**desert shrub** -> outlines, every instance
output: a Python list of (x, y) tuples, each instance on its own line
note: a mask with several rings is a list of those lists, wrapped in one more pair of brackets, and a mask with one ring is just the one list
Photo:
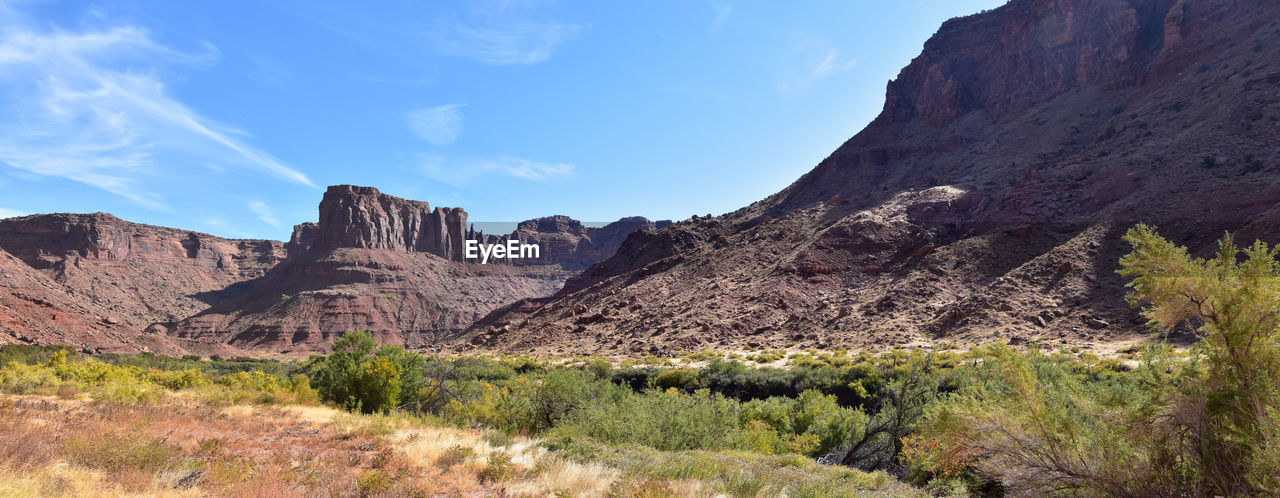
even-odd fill
[(774, 447), (772, 451), (760, 451), (767, 454), (794, 453), (820, 456), (843, 444), (855, 427), (866, 424), (868, 418), (862, 412), (839, 406), (834, 396), (823, 394), (815, 390), (807, 390), (796, 398), (785, 398), (777, 397), (743, 403), (739, 415), (739, 422), (745, 426), (757, 421), (765, 424), (779, 434), (780, 445)]
[(660, 374), (662, 370), (652, 367), (636, 367), (632, 366), (618, 369), (612, 373), (612, 379), (614, 383), (626, 386), (632, 390), (637, 392), (642, 391), (651, 385), (651, 379)]
[(671, 389), (666, 391), (650, 390), (639, 394), (626, 391), (615, 391), (613, 396), (599, 397), (572, 416), (558, 432), (562, 435), (585, 437), (609, 444), (638, 444), (666, 450), (699, 449), (722, 449), (735, 447), (734, 435), (738, 425), (738, 402), (704, 390), (689, 394)]
[(702, 495), (826, 497), (831, 496), (918, 496), (922, 494), (882, 472), (870, 473), (833, 465), (820, 465), (812, 459), (798, 455), (762, 455), (736, 451), (663, 451), (643, 446), (610, 446), (582, 438), (554, 437), (543, 444), (571, 460), (597, 463), (620, 469), (626, 477), (613, 488), (615, 495), (664, 496), (691, 494), (687, 489), (667, 487), (668, 482), (702, 481), (706, 486), (695, 493)]
[(431, 401), (435, 391), (429, 388), (426, 372), (427, 362), (426, 358), (417, 353), (409, 351), (400, 346), (388, 345), (382, 347), (377, 351), (376, 356), (389, 362), (399, 373), (399, 391), (395, 407), (418, 412), (422, 411), (425, 405)]
[(794, 396), (799, 393), (795, 389), (795, 375), (787, 370), (772, 368), (750, 368), (738, 361), (713, 359), (703, 371), (704, 385), (712, 391), (741, 400), (764, 398), (779, 396)]
[(434, 463), (439, 467), (447, 469), (455, 465), (463, 463), (472, 456), (474, 450), (469, 447), (455, 445), (441, 452)]
[(358, 410), (365, 413), (386, 412), (396, 408), (401, 389), (400, 368), (386, 357), (374, 356), (378, 344), (368, 332), (356, 331), (346, 333), (333, 343), (333, 352), (316, 363), (311, 383), (323, 400), (339, 404), (350, 410)]
[(78, 390), (74, 384), (67, 383), (62, 385), (57, 389), (56, 394), (59, 399), (68, 400), (75, 399), (78, 394)]
[(0, 365), (7, 365), (11, 362), (17, 362), (28, 365), (40, 364), (47, 363), (50, 357), (55, 353), (61, 351), (66, 351), (71, 354), (70, 348), (63, 346), (54, 346), (19, 344), (7, 344), (0, 347)]
[(931, 354), (917, 354), (894, 351), (882, 356), (881, 372), (885, 379), (876, 396), (868, 405), (869, 418), (863, 423), (855, 424), (845, 446), (837, 452), (839, 463), (865, 470), (899, 470), (898, 459), (904, 447), (904, 438), (911, 434), (929, 406), (934, 403), (939, 394), (948, 390), (953, 370), (948, 366), (940, 366), (937, 357)]
[(540, 376), (531, 374), (521, 375), (499, 387), (486, 382), (474, 385), (473, 390), (465, 399), (456, 399), (447, 404), (446, 411), (450, 417), (464, 424), (476, 424), (509, 432), (537, 434), (556, 426), (564, 417), (592, 400), (615, 395), (618, 388), (609, 382), (592, 379), (585, 372), (566, 369), (553, 369)]
[(512, 478), (517, 472), (517, 468), (513, 465), (511, 455), (503, 451), (497, 451), (490, 454), (485, 465), (476, 475), (483, 481), (488, 482), (500, 482)]
[(192, 369), (186, 369), (174, 371), (152, 370), (146, 371), (144, 376), (146, 380), (160, 385), (168, 389), (175, 390), (186, 389), (210, 383), (210, 379), (207, 375), (200, 371)]
[(141, 381), (117, 381), (102, 384), (96, 387), (91, 394), (91, 398), (96, 401), (106, 401), (128, 403), (136, 403), (155, 404), (163, 399), (164, 387), (152, 383)]
[(360, 473), (356, 478), (357, 488), (360, 496), (372, 496), (381, 494), (390, 490), (394, 483), (394, 476), (384, 470), (378, 469), (372, 469)]
[(594, 356), (586, 360), (583, 365), (583, 369), (589, 373), (594, 377), (598, 379), (611, 379), (613, 374), (613, 365), (611, 361), (606, 358), (598, 356)]
[(491, 382), (498, 382), (507, 380), (515, 377), (519, 374), (513, 366), (506, 363), (475, 357), (463, 357), (451, 361), (456, 373), (456, 377), (461, 380), (475, 380)]
[(18, 394), (25, 394), (34, 392), (38, 390), (50, 388), (61, 383), (53, 369), (43, 365), (30, 365), (16, 361), (12, 361), (0, 370), (0, 389), (7, 393)]
[(653, 387), (661, 390), (672, 389), (679, 389), (691, 392), (701, 387), (699, 375), (697, 371), (692, 369), (671, 369), (663, 371), (653, 378), (651, 382)]
[(259, 371), (237, 372), (217, 378), (216, 384), (226, 389), (218, 392), (205, 393), (206, 398), (234, 403), (249, 401), (260, 403), (291, 404), (313, 404), (320, 398), (310, 385), (310, 381), (305, 375), (296, 374), (287, 379), (271, 374)]
[(166, 441), (149, 437), (135, 431), (110, 431), (91, 435), (77, 435), (69, 437), (64, 443), (65, 451), (70, 462), (109, 472), (119, 472), (133, 470), (154, 473), (174, 461), (178, 454), (178, 448)]
[(1209, 495), (1238, 496), (1274, 495), (1280, 490), (1280, 450), (1277, 446), (1277, 415), (1280, 411), (1280, 315), (1280, 266), (1276, 261), (1277, 250), (1259, 242), (1242, 252), (1227, 238), (1222, 241), (1216, 258), (1200, 259), (1158, 236), (1152, 228), (1138, 225), (1124, 237), (1135, 249), (1121, 260), (1121, 275), (1132, 278), (1130, 300), (1156, 326), (1167, 329), (1187, 322), (1198, 328), (1202, 340), (1190, 349), (1188, 358), (1175, 360), (1167, 347), (1153, 346), (1142, 353), (1140, 366), (1130, 373), (1073, 364), (1057, 356), (1035, 352), (1020, 354), (998, 345), (982, 350), (984, 362), (973, 367), (962, 389), (931, 409), (920, 429), (921, 443), (930, 449), (912, 453), (912, 464), (937, 476), (962, 461), (978, 474), (994, 476), (1018, 492), (1074, 491), (1089, 494), (1136, 496)]
[(1132, 278), (1129, 302), (1135, 306), (1147, 305), (1143, 313), (1153, 326), (1170, 329), (1183, 323), (1199, 324), (1201, 340), (1192, 350), (1192, 359), (1178, 364), (1179, 381), (1172, 384), (1163, 401), (1172, 406), (1169, 419), (1161, 419), (1166, 430), (1155, 432), (1165, 450), (1154, 454), (1153, 469), (1160, 474), (1182, 477), (1170, 483), (1201, 494), (1246, 495), (1280, 493), (1280, 324), (1280, 264), (1276, 259), (1280, 249), (1259, 241), (1241, 251), (1229, 235), (1220, 242), (1217, 255), (1210, 259), (1195, 258), (1185, 249), (1162, 238), (1150, 227), (1139, 225), (1124, 236), (1135, 250), (1121, 259), (1121, 275)]
[(494, 430), (487, 430), (482, 433), (482, 440), (491, 446), (497, 448), (502, 448), (511, 446), (514, 440), (508, 433)]

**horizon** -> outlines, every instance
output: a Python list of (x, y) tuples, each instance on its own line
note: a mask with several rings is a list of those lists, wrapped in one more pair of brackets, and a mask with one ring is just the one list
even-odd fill
[(563, 214), (579, 220), (612, 220), (636, 215), (658, 220), (730, 212), (778, 192), (873, 120), (883, 106), (885, 83), (913, 58), (943, 21), (1004, 5), (1003, 0), (819, 5), (799, 13), (782, 6), (713, 1), (608, 8), (577, 1), (485, 2), (436, 6), (388, 3), (373, 11), (331, 5), (226, 3), (215, 6), (177, 5), (145, 0), (124, 5), (83, 7), (65, 2), (0, 2), (0, 78), (8, 117), (0, 121), (0, 217), (51, 212), (107, 212), (132, 222), (194, 230), (230, 238), (287, 240), (293, 225), (313, 220), (325, 184), (369, 185), (396, 196), (465, 209), (476, 223), (500, 223)]

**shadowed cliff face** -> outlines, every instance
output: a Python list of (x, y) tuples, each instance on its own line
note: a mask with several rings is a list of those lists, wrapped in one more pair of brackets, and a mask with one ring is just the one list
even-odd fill
[(540, 247), (541, 257), (536, 259), (509, 260), (512, 265), (556, 265), (565, 270), (578, 272), (613, 255), (628, 235), (638, 231), (650, 231), (669, 225), (670, 221), (663, 220), (655, 222), (643, 217), (626, 217), (602, 227), (585, 227), (578, 221), (562, 215), (523, 221), (512, 234), (499, 237), (486, 237), (489, 241), (499, 243), (509, 240), (517, 240), (525, 243), (536, 244)]
[(284, 258), (283, 243), (262, 240), (232, 240), (194, 232), (132, 223), (104, 213), (36, 215), (0, 220), (0, 248), (61, 285), (73, 296), (103, 306), (108, 317), (139, 330), (154, 322), (175, 320), (198, 312), (212, 303), (234, 295), (239, 284), (262, 276)]
[(459, 340), (459, 345), (517, 350), (564, 347), (583, 352), (600, 350), (634, 354), (711, 347), (843, 346), (881, 348), (898, 345), (998, 340), (1096, 345), (1134, 329), (1138, 316), (1123, 303), (1123, 284), (1113, 270), (1126, 248), (1118, 237), (1136, 221), (1154, 223), (1170, 239), (1207, 251), (1226, 229), (1244, 238), (1275, 238), (1280, 227), (1280, 59), (1280, 2), (1253, 0), (1015, 0), (990, 12), (948, 21), (888, 86), (884, 110), (872, 123), (782, 192), (722, 217), (692, 219), (661, 230), (631, 234), (612, 257), (585, 270), (553, 298), (513, 306), (486, 317)]

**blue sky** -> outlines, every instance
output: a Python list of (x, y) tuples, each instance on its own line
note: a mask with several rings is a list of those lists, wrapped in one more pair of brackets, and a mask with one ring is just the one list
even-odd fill
[(996, 7), (1005, 0), (735, 2), (690, 0), (639, 2), (512, 0), (463, 2), (171, 1), (56, 2), (0, 1), (0, 217), (26, 213), (106, 211), (132, 221), (203, 231), (223, 236), (287, 239), (293, 224), (313, 220), (324, 185), (344, 183), (375, 186), (387, 193), (466, 209), (476, 221), (515, 221), (557, 213), (597, 222), (636, 214), (658, 219), (731, 211), (774, 193), (808, 170), (878, 114), (886, 84), (946, 19)]

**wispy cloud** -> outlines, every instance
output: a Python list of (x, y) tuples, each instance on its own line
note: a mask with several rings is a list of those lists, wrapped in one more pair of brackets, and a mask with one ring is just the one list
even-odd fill
[(841, 57), (838, 50), (825, 45), (809, 43), (803, 45), (792, 51), (788, 58), (792, 61), (790, 66), (785, 70), (779, 89), (788, 94), (798, 93), (817, 81), (849, 70), (856, 66), (856, 59)]
[(413, 78), (406, 78), (371, 75), (366, 73), (358, 72), (353, 74), (354, 78), (373, 83), (380, 83), (409, 86), (420, 86), (432, 82), (432, 78), (426, 76)]
[(713, 1), (712, 6), (716, 14), (712, 22), (711, 29), (714, 31), (721, 29), (725, 25), (726, 25), (732, 12), (732, 7), (723, 2)]
[(0, 116), (0, 162), (29, 173), (78, 181), (117, 194), (149, 208), (166, 209), (163, 197), (147, 188), (146, 180), (162, 168), (180, 168), (212, 163), (237, 166), (315, 188), (304, 174), (244, 141), (245, 133), (215, 123), (170, 97), (159, 75), (173, 67), (202, 68), (217, 62), (218, 52), (212, 45), (196, 55), (177, 52), (155, 42), (145, 30), (127, 26), (91, 32), (37, 31), (16, 21), (17, 16), (8, 16), (0, 34)]
[(447, 145), (453, 143), (460, 134), (463, 124), (463, 116), (461, 109), (465, 104), (449, 104), (441, 106), (414, 110), (409, 112), (406, 117), (410, 129), (421, 138), (435, 145)]
[(507, 156), (503, 156), (491, 159), (470, 159), (448, 158), (436, 155), (424, 154), (419, 156), (424, 173), (431, 178), (451, 185), (460, 186), (484, 176), (501, 175), (530, 181), (545, 181), (560, 177), (572, 175), (575, 169), (573, 165), (564, 163), (548, 163)]
[(22, 216), (26, 214), (25, 212), (7, 208), (0, 208), (0, 219), (8, 218), (13, 217)]
[(262, 221), (274, 227), (279, 227), (280, 223), (270, 208), (265, 202), (258, 200), (252, 200), (248, 202), (249, 209)]
[(292, 72), (288, 68), (286, 64), (278, 60), (261, 54), (251, 53), (246, 55), (254, 67), (253, 77), (268, 86), (278, 90), (282, 90), (286, 88), (289, 82), (295, 78)]
[(452, 17), (437, 19), (428, 36), (436, 50), (444, 54), (469, 58), (486, 64), (503, 65), (533, 65), (547, 60), (562, 43), (576, 38), (585, 27), (581, 25), (549, 20), (540, 10), (547, 2), (532, 0), (494, 0), (474, 3), (466, 11)]
[(238, 230), (235, 225), (227, 222), (221, 218), (213, 216), (206, 216), (200, 221), (207, 227), (212, 228), (211, 232), (216, 232), (221, 235), (239, 238), (253, 238), (252, 234)]

